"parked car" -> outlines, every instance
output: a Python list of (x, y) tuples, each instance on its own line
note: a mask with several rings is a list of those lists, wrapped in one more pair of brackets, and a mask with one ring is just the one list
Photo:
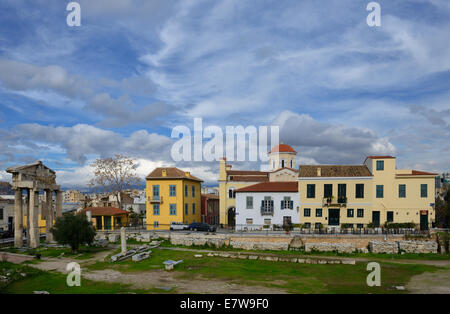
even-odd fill
[(0, 231), (0, 239), (5, 239), (14, 237), (14, 232), (12, 231)]
[(202, 231), (215, 232), (217, 228), (216, 226), (210, 225), (206, 223), (191, 223), (189, 226), (189, 230), (196, 231)]
[(189, 226), (188, 224), (177, 222), (171, 222), (170, 226), (170, 230), (188, 230)]

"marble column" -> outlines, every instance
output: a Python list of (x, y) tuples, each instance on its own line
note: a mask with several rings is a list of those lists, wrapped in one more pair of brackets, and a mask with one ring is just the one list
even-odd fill
[(23, 218), (22, 189), (19, 188), (15, 190), (14, 216), (14, 225), (15, 223), (14, 232), (14, 245), (17, 249), (23, 246)]
[(30, 243), (30, 248), (37, 248), (39, 245), (40, 239), (39, 237), (38, 218), (39, 192), (38, 191), (34, 189), (30, 189), (31, 193), (30, 195), (29, 210), (29, 215), (28, 219), (29, 223)]
[(46, 242), (49, 243), (53, 241), (53, 235), (50, 230), (53, 226), (53, 219), (54, 214), (52, 196), (52, 191), (50, 190), (45, 190), (46, 200), (46, 206), (45, 210), (46, 214)]
[(55, 190), (56, 196), (55, 204), (56, 210), (56, 218), (57, 218), (62, 216), (62, 205), (63, 195), (62, 191), (58, 190), (56, 192)]
[(126, 231), (125, 227), (122, 227), (120, 231), (121, 231), (121, 252), (122, 254), (126, 254), (127, 250), (126, 239)]
[(30, 247), (30, 209), (29, 211), (31, 199), (32, 189), (27, 189), (27, 193), (26, 212), (26, 242), (28, 247)]

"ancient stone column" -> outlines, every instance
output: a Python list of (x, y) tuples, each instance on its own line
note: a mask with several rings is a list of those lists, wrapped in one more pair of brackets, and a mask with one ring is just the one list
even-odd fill
[(22, 189), (19, 188), (15, 190), (14, 216), (15, 229), (14, 236), (14, 245), (17, 249), (23, 246), (23, 216), (22, 195)]
[(46, 215), (46, 242), (49, 243), (53, 241), (53, 235), (50, 231), (50, 230), (53, 226), (54, 213), (53, 209), (52, 192), (51, 190), (45, 190), (46, 200), (46, 209), (45, 207)]
[(27, 193), (26, 212), (26, 242), (28, 247), (30, 247), (30, 209), (29, 211), (31, 199), (32, 189), (27, 189)]
[(125, 227), (122, 227), (121, 230), (121, 253), (125, 254), (127, 252), (126, 239), (126, 232)]
[(30, 189), (31, 192), (29, 206), (29, 218), (28, 216), (30, 235), (30, 245), (28, 245), (32, 248), (37, 248), (39, 245), (39, 240), (38, 215), (38, 208), (39, 200), (39, 192), (34, 189)]
[(58, 190), (56, 192), (55, 190), (56, 196), (56, 205), (55, 203), (56, 209), (56, 218), (61, 217), (62, 215), (62, 204), (63, 196), (62, 191)]

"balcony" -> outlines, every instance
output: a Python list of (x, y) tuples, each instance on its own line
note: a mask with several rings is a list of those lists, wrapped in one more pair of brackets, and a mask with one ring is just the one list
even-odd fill
[(322, 201), (323, 206), (346, 206), (347, 202), (347, 197), (343, 196), (341, 196), (337, 198), (337, 199), (333, 197), (329, 197), (323, 198), (323, 203)]
[(261, 215), (269, 215), (273, 216), (274, 214), (274, 208), (272, 207), (261, 207)]
[(153, 204), (157, 203), (161, 204), (162, 202), (162, 196), (149, 196), (148, 198), (148, 202), (152, 203)]

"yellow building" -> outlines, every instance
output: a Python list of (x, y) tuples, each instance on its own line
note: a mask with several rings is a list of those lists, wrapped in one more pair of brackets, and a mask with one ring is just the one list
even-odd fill
[(383, 226), (386, 222), (401, 223), (413, 223), (420, 225), (421, 229), (427, 229), (435, 220), (435, 212), (433, 207), (435, 191), (435, 173), (412, 170), (400, 170), (396, 168), (396, 158), (391, 156), (368, 156), (362, 165), (349, 166), (339, 165), (302, 165), (299, 169), (300, 222), (313, 228), (323, 226), (334, 226), (338, 227), (345, 224), (355, 228), (361, 228), (371, 224), (375, 227)]
[(123, 226), (128, 226), (129, 216), (130, 212), (113, 207), (89, 207), (82, 210), (82, 212), (86, 214), (89, 210), (91, 213), (91, 220), (95, 229), (98, 230), (112, 230), (119, 229)]
[(269, 158), (268, 167), (268, 171), (231, 170), (232, 166), (226, 163), (226, 158), (222, 158), (220, 161), (219, 186), (220, 210), (220, 224), (233, 227), (235, 224), (236, 200), (236, 190), (245, 187), (263, 182), (288, 182), (297, 181), (299, 172), (295, 169), (296, 165), (296, 151), (289, 145), (281, 143), (281, 144), (274, 146), (268, 154)]
[(147, 197), (146, 206), (146, 221), (148, 230), (169, 230), (171, 222), (176, 222), (189, 224), (195, 222), (201, 222), (201, 186), (202, 180), (186, 172), (174, 167), (157, 168), (150, 173), (146, 178), (146, 193)]

